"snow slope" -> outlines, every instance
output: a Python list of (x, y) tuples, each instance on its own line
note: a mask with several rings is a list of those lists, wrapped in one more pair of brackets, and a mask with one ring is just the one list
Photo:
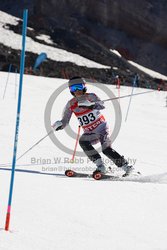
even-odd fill
[[(127, 62), (131, 64), (142, 71), (151, 76), (154, 78), (158, 78), (160, 79), (167, 80), (167, 76), (164, 75), (158, 72), (152, 70), (143, 66), (138, 64), (138, 63), (128, 60)], [(119, 57), (122, 57), (120, 53), (116, 50), (110, 49), (110, 51)]]
[[(88, 59), (74, 53), (69, 52), (65, 50), (56, 48), (57, 47), (48, 46), (51, 44), (49, 37), (43, 36), (41, 33), (41, 37), (37, 36), (38, 41), (39, 40), (43, 40), (49, 44), (49, 45), (45, 45), (34, 41), (33, 39), (27, 36), (26, 41), (26, 51), (28, 51), (32, 52), (36, 54), (39, 54), (43, 52), (47, 53), (47, 57), (55, 61), (68, 62), (66, 61), (71, 62), (80, 66), (85, 66), (89, 68), (109, 68), (111, 67), (100, 64)], [(19, 18), (17, 18), (4, 12), (0, 11), (0, 36), (1, 38), (0, 43), (4, 44), (6, 46), (10, 47), (14, 49), (21, 50), (21, 35), (17, 34), (10, 30), (8, 30), (7, 26), (8, 24), (17, 25)]]
[[(0, 232), (0, 250), (28, 250), (32, 249), (45, 250), (79, 250), (99, 250), (103, 249), (108, 250), (142, 250), (162, 250), (167, 249), (167, 202), (166, 198), (167, 192), (166, 148), (167, 140), (167, 129), (166, 124), (167, 112), (165, 92), (155, 92), (134, 97), (132, 101), (127, 122), (124, 121), (128, 105), (129, 98), (120, 99), (123, 120), (120, 132), (112, 147), (135, 163), (135, 168), (141, 171), (143, 175), (138, 179), (124, 182), (96, 181), (84, 178), (80, 179), (71, 179), (64, 176), (64, 169), (71, 167), (84, 171), (93, 171), (93, 165), (87, 162), (86, 158), (76, 158), (78, 163), (64, 163), (72, 157), (58, 149), (48, 137), (18, 161), (16, 169), (10, 228), (10, 232), (4, 231), (10, 179), (10, 167), (7, 163), (12, 161), (13, 141), (15, 126), (15, 115), (17, 103), (15, 93), (19, 78), (11, 72), (4, 99), (3, 96), (8, 74), (0, 72), (0, 112), (1, 116), (0, 123)], [(22, 154), (46, 134), (44, 123), (44, 111), (49, 98), (56, 89), (64, 84), (66, 80), (45, 78), (25, 75), (24, 78), (22, 104), (18, 149), (18, 157)], [(66, 88), (55, 101), (52, 112), (52, 123), (56, 120), (61, 118), (61, 113), (66, 102), (71, 96)], [(106, 102), (106, 108), (103, 112), (112, 130), (115, 119), (112, 102)], [(76, 141), (69, 137), (65, 131), (60, 131), (55, 134), (63, 143), (73, 149)], [(95, 91), (104, 100), (107, 96), (103, 91), (95, 86), (88, 85), (88, 91)], [(121, 95), (131, 94), (131, 87), (121, 87)], [(77, 131), (78, 124), (76, 119), (72, 116), (71, 124), (72, 130)], [(117, 96), (119, 91), (113, 86), (108, 86)], [(134, 92), (141, 92), (144, 90), (137, 88)], [(115, 174), (120, 174), (120, 171), (115, 170)], [(56, 160), (61, 162), (55, 164)]]

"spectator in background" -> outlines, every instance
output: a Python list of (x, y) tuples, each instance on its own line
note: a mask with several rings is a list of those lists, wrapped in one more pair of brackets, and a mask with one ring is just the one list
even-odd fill
[(139, 85), (140, 77), (137, 73), (135, 73), (133, 81), (133, 86), (135, 87), (139, 87), (140, 83)]
[(116, 75), (114, 80), (116, 87), (116, 88), (120, 88), (120, 79), (118, 75)]
[(158, 88), (158, 90), (164, 90), (165, 88), (165, 81), (161, 79), (159, 79)]

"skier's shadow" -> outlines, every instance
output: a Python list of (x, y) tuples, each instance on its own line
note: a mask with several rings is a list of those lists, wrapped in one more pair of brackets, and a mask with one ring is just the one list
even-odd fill
[[(59, 173), (48, 173), (34, 170), (20, 169), (16, 168), (15, 170), (16, 172), (27, 173), (31, 174), (44, 175), (52, 176), (63, 177), (67, 177), (63, 174)], [(11, 168), (4, 168), (0, 167), (0, 170), (3, 171), (11, 171)]]
[[(160, 173), (162, 174), (157, 174), (145, 176), (135, 177), (131, 177), (123, 178), (119, 180), (101, 180), (104, 181), (112, 181), (110, 182), (121, 181), (133, 182), (144, 183), (152, 183), (163, 184), (167, 184), (167, 173)], [(67, 178), (64, 173), (48, 173), (35, 170), (20, 169), (16, 168), (15, 171), (17, 172), (33, 174), (49, 176), (55, 176), (61, 178)], [(11, 168), (8, 168), (0, 167), (0, 170), (3, 171), (11, 171)], [(84, 180), (90, 180), (94, 181), (93, 179), (89, 178), (84, 178)]]

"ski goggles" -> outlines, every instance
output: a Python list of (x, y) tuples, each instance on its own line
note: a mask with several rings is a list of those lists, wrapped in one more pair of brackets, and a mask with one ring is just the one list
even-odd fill
[(76, 92), (78, 89), (80, 91), (84, 89), (86, 87), (81, 83), (77, 83), (79, 84), (71, 85), (69, 88), (71, 92)]

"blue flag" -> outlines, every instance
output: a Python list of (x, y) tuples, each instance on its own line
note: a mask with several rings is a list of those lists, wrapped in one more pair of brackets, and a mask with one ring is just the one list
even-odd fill
[(47, 54), (45, 53), (41, 53), (37, 58), (34, 65), (33, 70), (37, 70), (35, 69), (47, 58)]

